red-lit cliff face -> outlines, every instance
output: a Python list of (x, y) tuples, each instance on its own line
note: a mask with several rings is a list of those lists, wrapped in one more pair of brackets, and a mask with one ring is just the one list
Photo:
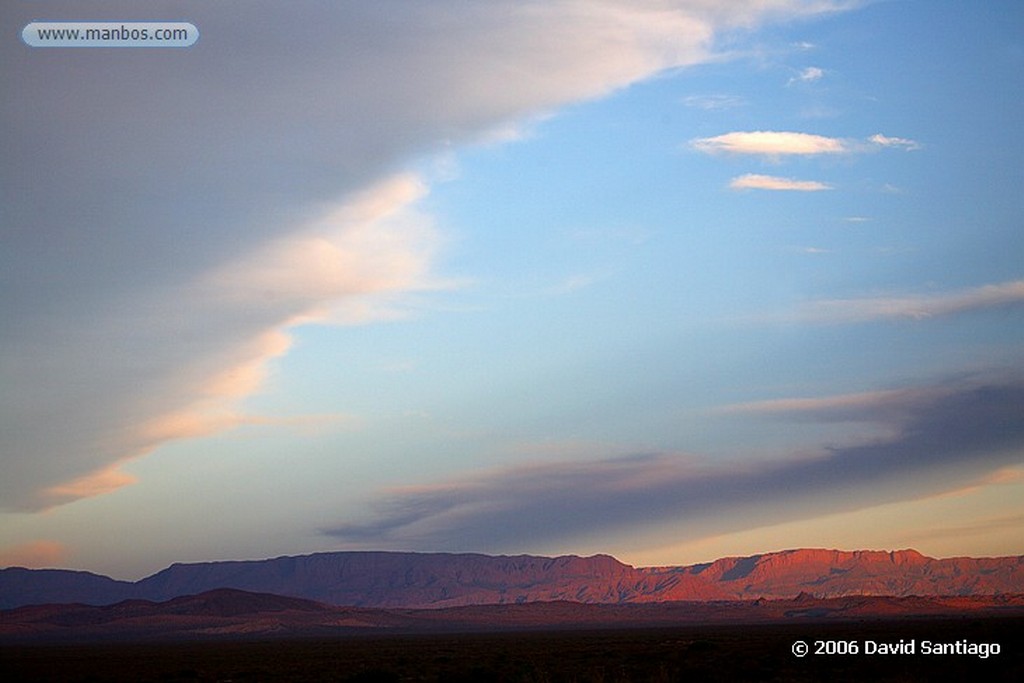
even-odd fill
[(706, 565), (646, 570), (658, 574), (682, 573), (698, 578), (722, 597), (743, 599), (770, 598), (787, 598), (806, 592), (822, 598), (852, 595), (961, 595), (1011, 593), (1024, 591), (1024, 557), (935, 559), (926, 557), (914, 550), (886, 551), (844, 551), (813, 549), (799, 549), (740, 558), (725, 558)]
[[(720, 560), (705, 564), (680, 567), (634, 568), (606, 555), (587, 557), (490, 556), (478, 554), (364, 552), (327, 553), (262, 560), (177, 564), (136, 583), (106, 581), (98, 593), (80, 582), (80, 573), (15, 569), (0, 570), (0, 607), (57, 602), (79, 602), (97, 605), (135, 598), (160, 601), (225, 588), (310, 599), (329, 604), (365, 607), (432, 608), (553, 601), (604, 604), (792, 598), (803, 592), (818, 597), (869, 595), (903, 596), (1024, 594), (1024, 557), (932, 559), (911, 550), (890, 552), (802, 549)], [(70, 583), (65, 587), (59, 580), (65, 573)]]

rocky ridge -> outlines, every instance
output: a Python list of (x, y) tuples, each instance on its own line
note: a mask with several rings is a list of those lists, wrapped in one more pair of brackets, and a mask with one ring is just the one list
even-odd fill
[(225, 588), (306, 599), (332, 605), (373, 608), (444, 608), (477, 605), (566, 601), (591, 604), (611, 604), (721, 600), (791, 599), (803, 593), (822, 598), (875, 595), (894, 596), (954, 596), (1024, 594), (1024, 557), (930, 559), (913, 550), (885, 551), (851, 551), (802, 549), (723, 559), (690, 566), (634, 568), (607, 555), (584, 557), (494, 556), (464, 553), (335, 552), (257, 560), (175, 564), (138, 582), (123, 582), (84, 572), (16, 568), (0, 569), (0, 609), (33, 604), (77, 602), (96, 606), (131, 599), (159, 601)]

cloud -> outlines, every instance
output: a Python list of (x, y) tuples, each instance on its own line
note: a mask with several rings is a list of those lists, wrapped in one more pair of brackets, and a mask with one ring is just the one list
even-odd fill
[[(896, 401), (891, 392), (836, 402), (842, 409), (884, 417), (893, 427), (887, 437), (823, 449), (815, 457), (787, 458), (726, 467), (703, 465), (689, 458), (660, 453), (627, 456), (591, 462), (568, 462), (506, 468), (442, 484), (397, 489), (377, 503), (377, 515), (367, 521), (338, 524), (324, 531), (347, 544), (389, 547), (497, 550), (530, 546), (592, 534), (603, 534), (644, 525), (672, 522), (682, 536), (689, 521), (717, 519), (737, 529), (795, 518), (811, 509), (816, 515), (916, 497), (956, 486), (966, 472), (983, 473), (1020, 461), (1024, 447), (1024, 381), (1015, 379), (998, 383), (963, 381), (905, 390)], [(894, 417), (885, 410), (895, 402), (902, 408)], [(741, 517), (742, 511), (755, 507), (759, 515)]]
[[(599, 97), (665, 70), (712, 60), (716, 30), (835, 10), (838, 4), (797, 0), (735, 2), (725, 7), (699, 0), (657, 3), (487, 2), (380, 3), (277, 2), (253, 0), (241, 14), (232, 3), (192, 2), (181, 9), (204, 35), (196, 48), (177, 52), (92, 50), (60, 55), (29, 50), (17, 40), (0, 42), (0, 90), (10, 94), (0, 115), (3, 244), (0, 254), (0, 386), (18, 388), (0, 393), (0, 501), (6, 510), (35, 510), (116, 489), (132, 480), (117, 467), (173, 439), (190, 438), (244, 423), (240, 401), (259, 388), (266, 362), (288, 351), (288, 328), (310, 322), (356, 324), (399, 319), (413, 311), (412, 296), (452, 284), (434, 271), (442, 237), (415, 205), (428, 189), (423, 181), (399, 172), (411, 160), (483, 140), (573, 102)], [(139, 3), (118, 0), (91, 5), (91, 20), (151, 20)], [(3, 26), (22, 26), (38, 17), (30, 5), (4, 3), (0, 9)], [(67, 3), (66, 11), (80, 15), (82, 3)]]
[(693, 95), (683, 98), (682, 103), (688, 107), (712, 111), (730, 109), (746, 105), (745, 99), (739, 96), (723, 94), (712, 94), (710, 95)]
[(861, 153), (884, 148), (901, 148), (909, 151), (919, 149), (920, 145), (913, 140), (889, 137), (879, 134), (874, 135), (864, 141), (823, 136), (801, 132), (783, 131), (743, 131), (728, 133), (713, 137), (692, 139), (689, 145), (698, 151), (709, 154), (752, 155), (776, 159), (785, 156), (811, 156)]
[(1017, 307), (1024, 305), (1024, 279), (992, 285), (988, 285), (952, 292), (924, 295), (902, 296), (886, 296), (859, 298), (821, 300), (808, 303), (792, 316), (801, 321), (827, 323), (853, 323), (892, 319), (922, 320), (953, 315), (994, 308)]
[(772, 157), (791, 155), (808, 156), (826, 154), (844, 154), (852, 151), (850, 144), (839, 139), (798, 132), (752, 131), (750, 132), (734, 132), (712, 137), (692, 140), (691, 144), (696, 150), (710, 154), (724, 153), (729, 154), (762, 155)]
[(564, 278), (557, 284), (547, 290), (552, 294), (559, 295), (572, 293), (590, 287), (597, 282), (603, 279), (603, 277), (595, 274), (574, 274)]
[(831, 185), (817, 181), (798, 180), (790, 178), (756, 174), (748, 174), (734, 178), (728, 187), (735, 190), (754, 189), (781, 191), (791, 191), (811, 192), (834, 189)]
[[(83, 498), (106, 494), (124, 486), (135, 483), (138, 479), (130, 474), (123, 472), (120, 468), (120, 463), (114, 463), (99, 470), (88, 473), (73, 480), (49, 487), (43, 491), (41, 497), (48, 507)], [(195, 432), (187, 435), (194, 436)]]
[(917, 406), (949, 397), (958, 390), (955, 383), (923, 387), (915, 387), (819, 397), (806, 397), (774, 399), (717, 407), (713, 412), (717, 414), (768, 415), (817, 422), (858, 422), (897, 423), (906, 421)]
[(867, 139), (872, 143), (880, 147), (890, 147), (901, 148), (910, 151), (920, 149), (921, 145), (917, 142), (909, 139), (894, 137), (888, 137), (881, 134), (876, 134)]
[(63, 565), (68, 555), (67, 548), (61, 543), (50, 540), (36, 540), (0, 549), (0, 567), (52, 568)]
[[(20, 494), (25, 507), (48, 507), (109, 492), (136, 481), (120, 467), (170, 441), (200, 437), (266, 418), (246, 415), (237, 404), (262, 386), (268, 362), (286, 353), (292, 345), (288, 327), (308, 323), (364, 324), (376, 320), (391, 320), (407, 314), (395, 297), (447, 285), (431, 275), (430, 265), (437, 240), (431, 227), (411, 207), (426, 191), (413, 177), (404, 175), (387, 180), (312, 219), (293, 234), (260, 246), (180, 287), (175, 301), (140, 301), (139, 310), (119, 321), (106, 318), (78, 330), (83, 338), (42, 345), (50, 370), (61, 368), (60, 375), (41, 378), (54, 384), (33, 387), (29, 378), (40, 374), (34, 366), (10, 369), (25, 378), (16, 409), (25, 417), (11, 443), (24, 439), (25, 449), (59, 448), (76, 453), (76, 458), (51, 474), (31, 459), (11, 459), (12, 471), (47, 475), (57, 481)], [(67, 381), (98, 392), (88, 403), (70, 404), (70, 410), (89, 411), (67, 434), (46, 429), (43, 419), (67, 419), (57, 413), (67, 407), (52, 397)]]
[(824, 72), (821, 68), (815, 67), (807, 67), (801, 71), (798, 75), (792, 78), (788, 81), (788, 85), (803, 83), (811, 83), (819, 80), (824, 77)]
[(1015, 515), (1010, 515), (989, 517), (970, 524), (963, 524), (947, 525), (914, 531), (914, 537), (921, 539), (951, 539), (960, 540), (966, 537), (986, 535), (1002, 531), (1015, 532), (1024, 527), (1024, 513)]

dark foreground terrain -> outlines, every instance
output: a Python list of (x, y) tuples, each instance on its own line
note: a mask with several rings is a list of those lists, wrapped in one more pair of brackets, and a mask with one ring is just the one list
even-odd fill
[[(862, 622), (692, 626), (617, 630), (508, 632), (504, 633), (357, 635), (327, 639), (236, 640), (134, 644), (52, 645), (9, 645), (0, 647), (0, 673), (5, 681), (548, 681), (733, 681), (756, 680), (813, 681), (1024, 681), (1024, 617), (966, 617), (867, 621)], [(1001, 653), (988, 656), (922, 654), (923, 642), (999, 643)], [(814, 655), (815, 641), (858, 643), (859, 655)], [(863, 654), (869, 643), (894, 643), (914, 641), (916, 654)], [(792, 651), (795, 641), (806, 641), (812, 653), (798, 658)]]

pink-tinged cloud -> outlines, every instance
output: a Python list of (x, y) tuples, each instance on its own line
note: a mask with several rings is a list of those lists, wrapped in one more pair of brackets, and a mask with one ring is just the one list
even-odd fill
[(715, 414), (757, 415), (776, 416), (820, 422), (898, 422), (906, 419), (909, 412), (924, 402), (936, 401), (954, 393), (958, 388), (953, 384), (941, 384), (922, 388), (918, 387), (826, 396), (771, 399), (724, 406), (714, 409)]
[(811, 83), (819, 80), (824, 77), (824, 70), (818, 67), (808, 67), (802, 70), (801, 70), (799, 74), (789, 80), (788, 85), (791, 85), (801, 83)]
[(52, 568), (64, 565), (68, 555), (68, 550), (63, 544), (52, 540), (36, 540), (0, 549), (0, 567)]
[(828, 323), (854, 323), (890, 319), (922, 320), (1002, 307), (1018, 307), (1024, 304), (1024, 279), (1002, 283), (937, 294), (906, 296), (886, 296), (859, 298), (821, 300), (808, 303), (792, 316), (801, 321)]
[[(163, 378), (147, 377), (152, 389), (116, 415), (103, 415), (104, 420), (122, 419), (73, 446), (79, 457), (51, 476), (54, 483), (7, 498), (7, 502), (31, 496), (23, 506), (41, 510), (82, 498), (103, 495), (137, 481), (122, 469), (124, 464), (172, 441), (202, 437), (245, 424), (274, 424), (274, 417), (246, 415), (237, 404), (262, 386), (267, 362), (288, 352), (292, 342), (287, 328), (301, 323), (362, 324), (409, 315), (402, 305), (404, 294), (453, 286), (432, 276), (431, 264), (439, 241), (428, 220), (416, 212), (413, 205), (425, 195), (425, 186), (414, 176), (400, 174), (324, 211), (292, 236), (272, 242), (200, 277), (183, 289), (188, 306), (171, 308), (164, 317), (143, 318), (126, 334), (137, 337), (160, 336), (167, 329), (192, 340), (193, 356), (175, 353), (176, 371)], [(39, 463), (15, 461), (13, 465), (26, 469)], [(162, 341), (155, 338), (149, 351), (158, 352)], [(115, 326), (106, 333), (117, 339)]]
[(690, 142), (696, 150), (710, 154), (759, 155), (771, 157), (790, 156), (808, 156), (828, 154), (844, 154), (853, 151), (849, 143), (840, 139), (799, 132), (752, 131), (750, 132), (733, 132), (713, 137), (696, 139)]
[(877, 417), (896, 402), (900, 412), (887, 417), (887, 435), (858, 443), (820, 448), (814, 457), (794, 457), (729, 466), (718, 466), (666, 453), (643, 454), (588, 462), (566, 462), (506, 468), (435, 485), (392, 490), (373, 505), (377, 513), (367, 520), (345, 522), (324, 532), (356, 547), (390, 547), (501, 551), (618, 532), (653, 524), (674, 522), (681, 538), (690, 522), (711, 520), (731, 531), (913, 498), (959, 487), (965, 477), (974, 479), (1020, 461), (1024, 446), (1024, 380), (1013, 379), (1000, 382), (957, 381), (906, 390), (898, 399), (890, 391), (846, 400), (844, 409)]
[(782, 131), (746, 131), (728, 133), (712, 137), (691, 140), (689, 145), (698, 151), (709, 154), (719, 154), (761, 156), (771, 159), (777, 159), (787, 156), (810, 156), (863, 153), (882, 148), (901, 148), (909, 151), (919, 149), (920, 145), (913, 140), (876, 134), (864, 140), (843, 139), (800, 132)]
[(114, 463), (66, 482), (44, 489), (40, 497), (48, 508), (49, 507), (84, 498), (107, 494), (120, 488), (137, 482), (137, 478), (121, 470), (119, 463)]
[(747, 174), (735, 178), (731, 181), (729, 187), (735, 190), (745, 190), (752, 189), (778, 191), (789, 191), (812, 192), (834, 189), (831, 185), (817, 181), (800, 180), (789, 178), (756, 174)]

